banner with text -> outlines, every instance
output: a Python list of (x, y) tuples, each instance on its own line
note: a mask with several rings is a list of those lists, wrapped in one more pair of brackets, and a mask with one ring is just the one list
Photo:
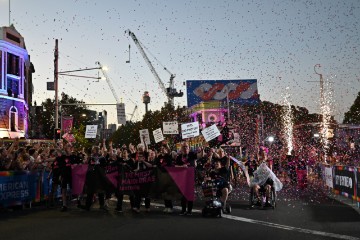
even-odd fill
[(4, 207), (29, 202), (35, 199), (37, 190), (37, 172), (21, 171), (2, 171), (0, 174), (0, 205)]
[(339, 166), (334, 166), (334, 175), (333, 179), (334, 189), (337, 194), (340, 194), (345, 196), (351, 198), (355, 199), (356, 193), (355, 169), (355, 168), (351, 167)]

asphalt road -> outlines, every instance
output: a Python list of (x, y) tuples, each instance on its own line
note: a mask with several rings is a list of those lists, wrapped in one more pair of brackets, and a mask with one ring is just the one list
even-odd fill
[[(87, 239), (91, 240), (123, 238), (128, 239), (183, 239), (187, 240), (194, 239), (220, 239), (224, 238), (241, 239), (283, 239), (299, 240), (310, 239), (360, 239), (360, 214), (352, 208), (327, 196), (318, 185), (313, 185), (303, 190), (298, 189), (294, 186), (286, 185), (278, 195), (278, 203), (275, 210), (269, 209), (262, 210), (249, 208), (248, 199), (248, 187), (236, 187), (229, 198), (232, 208), (232, 213), (224, 215), (220, 218), (203, 218), (200, 211), (204, 205), (200, 190), (194, 208), (194, 214), (190, 216), (180, 216), (178, 207), (173, 214), (166, 214), (162, 212), (164, 208), (162, 200), (152, 201), (151, 211), (146, 213), (144, 209), (139, 213), (133, 213), (129, 208), (129, 203), (125, 203), (123, 213), (114, 213), (115, 201), (110, 201), (110, 211), (107, 212), (99, 209), (95, 202), (90, 212), (79, 209), (73, 204), (67, 212), (60, 212), (59, 208), (49, 209), (43, 206), (35, 206), (21, 210), (11, 211), (0, 211), (0, 233), (1, 239), (8, 240), (14, 239), (19, 240), (24, 239), (28, 240)], [(175, 202), (175, 206), (179, 206), (179, 202)]]

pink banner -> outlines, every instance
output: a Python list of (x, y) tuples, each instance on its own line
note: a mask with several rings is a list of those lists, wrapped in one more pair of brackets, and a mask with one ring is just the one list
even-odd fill
[(72, 192), (74, 195), (78, 195), (83, 193), (84, 183), (85, 185), (86, 174), (88, 169), (88, 165), (86, 164), (82, 165), (72, 165)]
[(119, 174), (118, 172), (113, 172), (111, 173), (107, 173), (106, 176), (113, 185), (113, 186), (117, 188), (118, 184)]
[(63, 132), (66, 133), (70, 133), (71, 130), (73, 126), (73, 117), (71, 116), (62, 116), (61, 121), (61, 127)]
[(195, 171), (193, 167), (186, 168), (180, 167), (165, 167), (169, 174), (176, 184), (181, 192), (188, 201), (194, 201), (195, 177)]

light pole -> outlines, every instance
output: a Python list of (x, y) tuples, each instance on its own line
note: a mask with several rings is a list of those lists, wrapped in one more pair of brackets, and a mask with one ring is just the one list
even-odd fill
[(98, 70), (102, 67), (98, 67), (81, 69), (66, 71), (59, 72), (58, 69), (58, 39), (55, 39), (54, 61), (54, 80), (55, 100), (55, 129), (59, 128), (58, 124), (59, 120), (59, 111), (58, 92), (58, 77), (59, 75), (66, 76), (78, 77), (92, 79), (96, 79), (98, 80), (102, 78), (100, 77), (83, 76), (79, 75), (69, 74), (70, 73), (76, 72), (94, 70)]

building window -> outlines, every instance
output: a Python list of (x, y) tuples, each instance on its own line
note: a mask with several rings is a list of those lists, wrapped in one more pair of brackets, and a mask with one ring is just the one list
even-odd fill
[(9, 114), (10, 112), (10, 120), (9, 118), (10, 126), (10, 131), (15, 132), (18, 130), (18, 114), (17, 110), (13, 105), (10, 109)]
[(17, 98), (19, 94), (19, 81), (18, 79), (14, 79), (10, 77), (8, 77), (7, 80), (7, 88), (8, 96), (14, 97)]
[(10, 53), (7, 53), (7, 74), (10, 74), (21, 77), (20, 76), (20, 57)]

